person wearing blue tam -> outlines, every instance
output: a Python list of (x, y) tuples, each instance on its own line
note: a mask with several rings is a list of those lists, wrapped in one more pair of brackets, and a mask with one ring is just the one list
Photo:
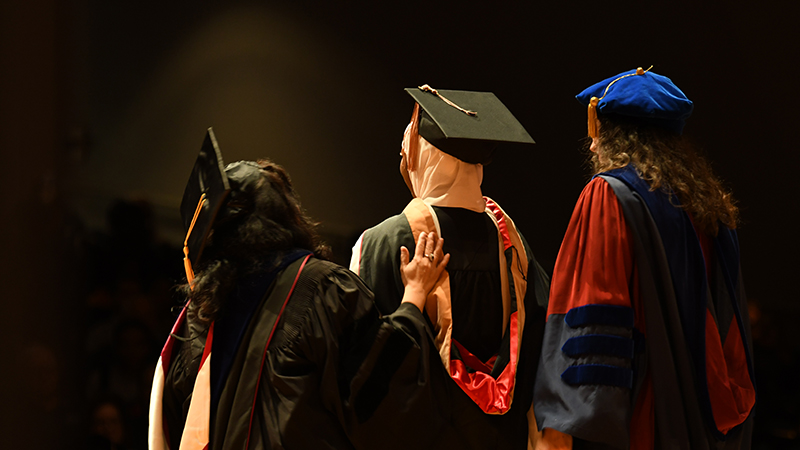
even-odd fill
[(693, 103), (669, 78), (639, 67), (594, 84), (576, 96), (588, 110), (588, 146), (594, 173), (577, 202), (554, 267), (540, 364), (535, 382), (534, 411), (539, 434), (531, 437), (533, 448), (749, 449), (756, 396), (746, 301), (740, 269), (739, 246), (735, 229), (739, 213), (732, 196), (683, 134), (684, 126), (693, 109)]

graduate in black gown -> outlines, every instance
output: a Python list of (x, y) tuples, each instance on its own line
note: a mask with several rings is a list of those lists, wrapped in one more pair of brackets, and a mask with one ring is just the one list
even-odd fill
[(515, 146), (527, 149), (534, 141), (511, 113), (493, 93), (433, 89), (426, 85), (406, 90), (416, 102), (410, 123), (405, 130), (401, 155), (400, 171), (414, 198), (402, 212), (365, 231), (354, 246), (350, 269), (359, 274), (375, 293), (377, 306), (384, 315), (394, 312), (400, 304), (404, 286), (398, 274), (398, 250), (401, 245), (412, 247), (420, 232), (435, 232), (446, 239), (445, 249), (452, 257), (443, 278), (432, 293), (437, 302), (428, 302), (425, 311), (434, 328), (435, 342), (441, 358), (437, 372), (450, 380), (438, 394), (455, 433), (469, 441), (472, 448), (526, 448), (530, 436), (536, 433), (531, 407), (533, 388), (545, 317), (549, 279), (537, 262), (527, 243), (507, 212), (481, 192), (483, 169), (491, 160), (496, 148)]
[(151, 449), (258, 448), (316, 449), (397, 448), (441, 447), (443, 423), (433, 414), (437, 379), (429, 376), (430, 361), (439, 362), (421, 311), (428, 293), (450, 258), (442, 252), (443, 241), (430, 234), (420, 236), (411, 262), (407, 250), (401, 250), (401, 274), (406, 288), (402, 303), (395, 313), (381, 317), (373, 303), (372, 293), (353, 272), (325, 260), (327, 250), (314, 231), (314, 224), (303, 212), (286, 171), (269, 161), (240, 161), (225, 167), (213, 133), (210, 129), (184, 194), (181, 210), (188, 233), (185, 244), (188, 302), (175, 325), (159, 360), (151, 396), (149, 444)]

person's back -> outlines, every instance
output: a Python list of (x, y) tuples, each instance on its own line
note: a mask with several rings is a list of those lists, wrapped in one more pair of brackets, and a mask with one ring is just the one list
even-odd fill
[[(503, 335), (503, 306), (500, 279), (497, 230), (492, 221), (487, 215), (460, 208), (433, 207), (443, 235), (448, 236), (445, 242), (445, 251), (451, 255), (448, 267), (452, 308), (453, 338), (484, 360), (488, 360), (498, 348)], [(388, 219), (365, 233), (361, 243), (361, 254), (374, 256), (355, 270), (369, 286), (373, 286), (380, 295), (376, 295), (376, 304), (381, 314), (391, 314), (399, 306), (402, 293), (402, 283), (393, 267), (387, 267), (386, 263), (395, 262), (394, 251), (401, 245), (413, 245), (413, 234), (406, 218), (402, 214)], [(390, 250), (381, 255), (382, 249)]]
[(575, 438), (576, 448), (620, 448), (749, 449), (755, 397), (745, 293), (739, 269), (738, 243), (735, 230), (737, 211), (725, 189), (681, 133), (694, 105), (668, 78), (640, 69), (597, 83), (577, 96), (589, 109), (589, 129), (594, 175), (578, 199), (555, 265), (542, 356), (536, 383), (535, 410), (544, 448), (570, 449)]
[(447, 127), (448, 120), (459, 122), (472, 120), (462, 109), (475, 109), (485, 122), (491, 115), (491, 109), (473, 106), (469, 93), (458, 91), (441, 92), (459, 107), (448, 105), (435, 94), (420, 91), (411, 93), (419, 103), (404, 137), (401, 172), (415, 198), (404, 211), (365, 231), (354, 246), (351, 267), (376, 294), (378, 307), (384, 315), (396, 309), (402, 290), (396, 269), (396, 245), (411, 245), (419, 231), (435, 231), (445, 238), (445, 251), (452, 256), (445, 275), (426, 307), (426, 312), (434, 327), (436, 345), (442, 357), (441, 375), (452, 380), (442, 386), (447, 392), (441, 392), (442, 410), (456, 429), (478, 448), (525, 448), (528, 435), (528, 418), (543, 321), (542, 305), (546, 304), (548, 279), (510, 218), (496, 203), (482, 195), (480, 187), (485, 154), (474, 148), (450, 148), (447, 139), (431, 139), (430, 128)]
[(258, 448), (442, 448), (442, 441), (456, 441), (433, 401), (442, 377), (429, 377), (430, 367), (440, 365), (438, 353), (428, 338), (430, 331), (422, 313), (426, 298), (449, 260), (433, 233), (418, 235), (412, 261), (406, 247), (397, 249), (404, 291), (400, 306), (392, 314), (381, 316), (376, 310), (371, 292), (355, 274), (325, 259), (327, 249), (316, 234), (314, 222), (304, 214), (285, 170), (269, 161), (242, 161), (225, 166), (213, 134), (210, 129), (183, 196), (182, 215), (187, 231), (184, 249), (187, 284), (182, 287), (188, 299), (161, 353), (151, 392), (149, 443), (151, 449)]
[(461, 344), (482, 361), (487, 361), (497, 352), (505, 331), (502, 327), (504, 321), (497, 232), (493, 222), (487, 215), (457, 208), (446, 208), (434, 207), (442, 232), (448, 236), (445, 247), (452, 250), (449, 268), (452, 315), (454, 325), (452, 338)]

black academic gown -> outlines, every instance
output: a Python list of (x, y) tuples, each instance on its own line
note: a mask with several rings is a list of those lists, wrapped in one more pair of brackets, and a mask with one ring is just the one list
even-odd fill
[[(433, 207), (445, 241), (443, 251), (451, 256), (447, 269), (450, 279), (452, 310), (453, 338), (484, 361), (499, 351), (503, 337), (503, 315), (500, 285), (497, 228), (487, 214), (459, 208)], [(530, 408), (542, 336), (549, 285), (549, 278), (537, 262), (520, 232), (528, 258), (527, 289), (525, 298), (526, 320), (512, 405), (508, 412), (502, 415), (485, 414), (451, 379), (440, 361), (430, 369), (445, 379), (436, 395), (438, 406), (447, 416), (446, 420), (456, 435), (466, 439), (470, 445), (462, 448), (503, 449), (526, 448), (528, 433), (527, 413)], [(391, 314), (399, 307), (404, 287), (399, 272), (399, 246), (405, 246), (413, 253), (415, 242), (410, 225), (404, 213), (390, 218), (364, 232), (360, 241), (359, 275), (374, 292), (379, 310), (384, 314)], [(461, 448), (453, 445), (444, 448)]]
[[(262, 325), (268, 312), (264, 306), (273, 295), (283, 297), (295, 279), (302, 257), (278, 274), (258, 303), (227, 370), (227, 374), (212, 405), (210, 448), (350, 449), (473, 448), (454, 432), (443, 409), (447, 404), (441, 365), (431, 340), (427, 324), (419, 310), (411, 304), (403, 304), (392, 314), (380, 317), (373, 303), (372, 294), (355, 274), (332, 263), (311, 258), (304, 269), (276, 327), (265, 354), (265, 346), (271, 330)], [(163, 395), (165, 420), (171, 448), (177, 449), (207, 331), (190, 315), (180, 334), (197, 337), (181, 343), (168, 371)], [(220, 376), (212, 367), (212, 385)], [(222, 356), (215, 346), (212, 360)]]

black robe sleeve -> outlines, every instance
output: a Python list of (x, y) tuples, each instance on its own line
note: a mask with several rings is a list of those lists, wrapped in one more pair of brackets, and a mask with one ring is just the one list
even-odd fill
[(433, 394), (447, 391), (436, 384), (446, 381), (423, 316), (414, 305), (401, 304), (395, 313), (381, 318), (374, 306), (371, 293), (357, 276), (347, 270), (329, 263), (315, 261), (326, 266), (320, 277), (302, 278), (279, 323), (266, 355), (256, 407), (250, 447), (298, 448), (418, 448), (437, 445), (445, 437), (443, 416), (438, 410), (447, 402), (437, 401)]

